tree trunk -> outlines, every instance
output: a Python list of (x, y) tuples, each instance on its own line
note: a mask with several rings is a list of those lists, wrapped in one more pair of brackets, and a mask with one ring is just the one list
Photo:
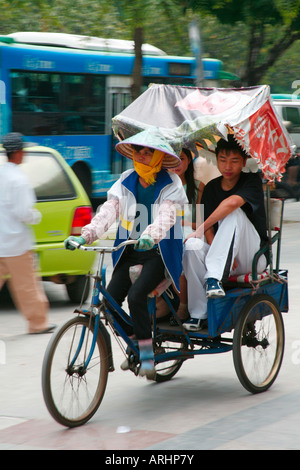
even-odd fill
[(296, 40), (300, 39), (300, 31), (293, 31), (293, 28), (286, 29), (285, 34), (270, 48), (267, 56), (263, 63), (260, 63), (259, 57), (261, 53), (261, 50), (264, 46), (264, 27), (263, 26), (257, 31), (255, 27), (252, 27), (251, 31), (251, 35), (249, 43), (249, 49), (247, 65), (245, 73), (242, 79), (243, 85), (248, 86), (259, 85), (265, 74), (270, 67), (274, 65), (279, 58)]
[(250, 36), (247, 63), (245, 73), (242, 79), (244, 85), (248, 86), (252, 86), (257, 84), (256, 65), (259, 59), (261, 48), (264, 42), (264, 25), (258, 25), (254, 23), (251, 25)]
[(133, 68), (132, 78), (133, 80), (131, 90), (132, 99), (133, 101), (138, 98), (142, 91), (143, 78), (142, 77), (142, 55), (143, 33), (143, 27), (136, 27), (134, 31), (135, 58), (134, 69)]

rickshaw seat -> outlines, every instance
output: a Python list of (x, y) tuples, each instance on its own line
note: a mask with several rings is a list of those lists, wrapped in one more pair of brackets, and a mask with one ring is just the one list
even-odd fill
[[(266, 270), (262, 273), (257, 273), (257, 263), (261, 255), (267, 253), (268, 250), (272, 250), (272, 246), (277, 242), (277, 247), (275, 272), (279, 272), (280, 251), (281, 235), (283, 216), (283, 210), (284, 204), (283, 200), (275, 198), (270, 198), (270, 202), (269, 209), (266, 201), (265, 200), (266, 212), (270, 211), (270, 217), (266, 216), (270, 222), (270, 229), (272, 233), (268, 244), (257, 252), (254, 256), (252, 264), (252, 271), (238, 276), (230, 276), (224, 285), (225, 288), (241, 286), (248, 286), (258, 281), (261, 283), (268, 282), (270, 278), (270, 274), (269, 270)], [(173, 282), (167, 276), (149, 295), (149, 297), (159, 296), (168, 289)], [(139, 264), (129, 268), (129, 273), (132, 284), (135, 281), (141, 272), (143, 265)]]
[[(152, 298), (156, 296), (159, 296), (168, 289), (172, 283), (172, 280), (167, 277), (166, 278), (162, 280), (159, 284), (159, 285), (147, 296)], [(139, 264), (137, 265), (132, 266), (129, 268), (129, 272), (130, 278), (133, 284), (140, 274), (143, 267), (143, 265)]]
[[(270, 280), (270, 270), (265, 270), (262, 274), (257, 273), (257, 264), (259, 259), (262, 254), (266, 254), (269, 250), (272, 254), (272, 247), (277, 241), (275, 272), (279, 273), (280, 253), (281, 235), (283, 216), (284, 201), (276, 198), (270, 198), (269, 208), (266, 199), (265, 202), (267, 217), (267, 222), (269, 219), (269, 241), (267, 245), (259, 250), (254, 256), (252, 264), (252, 271), (238, 276), (231, 275), (223, 286), (228, 287), (239, 285), (250, 285), (254, 282), (262, 282)], [(273, 266), (271, 262), (271, 270)]]

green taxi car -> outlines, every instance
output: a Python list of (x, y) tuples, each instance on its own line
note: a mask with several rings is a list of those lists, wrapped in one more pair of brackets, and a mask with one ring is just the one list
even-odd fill
[[(61, 284), (65, 284), (69, 298), (72, 302), (77, 303), (88, 298), (90, 286), (90, 281), (86, 274), (92, 271), (95, 257), (95, 253), (76, 250), (72, 252), (64, 248), (64, 240), (70, 235), (80, 235), (82, 227), (90, 222), (92, 217), (92, 207), (89, 199), (80, 182), (73, 171), (58, 152), (48, 147), (37, 146), (26, 148), (23, 162), (20, 167), (25, 173), (35, 191), (37, 200), (36, 207), (42, 214), (41, 223), (33, 227), (35, 242), (34, 250), (37, 257), (37, 268), (43, 280)], [(6, 159), (5, 152), (0, 145), (0, 166)]]

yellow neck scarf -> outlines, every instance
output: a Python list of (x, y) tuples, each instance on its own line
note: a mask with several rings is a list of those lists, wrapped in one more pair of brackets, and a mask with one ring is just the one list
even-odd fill
[(155, 177), (157, 173), (161, 170), (162, 162), (165, 155), (165, 153), (161, 151), (157, 150), (155, 150), (152, 157), (151, 161), (149, 165), (144, 165), (146, 164), (136, 162), (135, 157), (135, 151), (133, 151), (133, 156), (134, 168), (137, 173), (141, 177), (145, 180), (147, 184), (154, 184), (156, 180)]

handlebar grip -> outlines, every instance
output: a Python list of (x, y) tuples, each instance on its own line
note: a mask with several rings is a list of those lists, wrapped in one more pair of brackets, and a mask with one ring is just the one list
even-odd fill
[(82, 245), (77, 242), (76, 242), (73, 240), (69, 240), (68, 243), (76, 248), (80, 248)]

